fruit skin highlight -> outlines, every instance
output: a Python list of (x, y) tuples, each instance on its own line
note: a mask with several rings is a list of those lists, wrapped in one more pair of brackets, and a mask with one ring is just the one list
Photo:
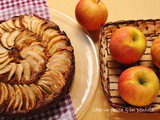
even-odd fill
[(109, 49), (111, 54), (114, 59), (120, 63), (125, 64), (131, 64), (136, 62), (141, 58), (144, 53), (146, 49), (147, 42), (145, 37), (144, 34), (134, 27), (131, 27), (127, 26), (116, 30), (113, 34), (110, 40), (109, 45)]
[(108, 11), (106, 6), (99, 0), (80, 0), (76, 7), (75, 12), (76, 18), (80, 25), (88, 30), (92, 31), (97, 30), (99, 30), (106, 22), (108, 15)]
[(154, 72), (149, 68), (142, 66), (134, 66), (136, 67), (132, 67), (128, 69), (127, 69), (120, 75), (118, 83), (118, 90), (120, 95), (123, 99), (125, 101), (130, 104), (134, 106), (140, 106), (138, 107), (145, 106), (146, 106), (152, 103), (156, 98), (159, 92), (159, 82), (158, 78)]
[(159, 68), (160, 68), (160, 36), (158, 36), (153, 42), (151, 48), (151, 54), (153, 63)]

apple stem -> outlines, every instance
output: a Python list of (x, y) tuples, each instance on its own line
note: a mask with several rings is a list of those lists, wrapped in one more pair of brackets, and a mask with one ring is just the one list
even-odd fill
[(101, 0), (98, 0), (97, 3), (97, 5), (100, 1)]

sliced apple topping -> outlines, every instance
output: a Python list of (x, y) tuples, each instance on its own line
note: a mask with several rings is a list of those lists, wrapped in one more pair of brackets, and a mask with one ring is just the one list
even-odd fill
[(38, 23), (40, 23), (42, 20), (35, 16), (33, 16), (30, 22), (30, 30), (33, 30), (31, 31), (36, 32), (36, 30)]
[(8, 78), (8, 82), (10, 80), (15, 73), (17, 69), (17, 64), (15, 63), (10, 63), (11, 67), (11, 68)]
[(17, 80), (17, 84), (20, 84), (20, 81), (22, 76), (23, 70), (24, 68), (22, 64), (17, 64), (17, 68), (16, 73), (18, 79)]
[(30, 45), (33, 49), (34, 48), (39, 51), (42, 52), (43, 52), (44, 48), (44, 46), (43, 48), (40, 42), (34, 42)]
[(21, 27), (19, 17), (16, 17), (14, 23), (14, 25), (18, 28), (20, 28)]
[(41, 66), (36, 60), (36, 59), (30, 56), (26, 58), (26, 60), (30, 65), (32, 72), (37, 72), (41, 71)]
[(20, 88), (23, 96), (23, 106), (24, 110), (28, 111), (29, 109), (29, 94), (25, 88), (23, 86), (19, 85)]
[(15, 102), (16, 101), (14, 88), (9, 84), (7, 84), (8, 92), (9, 93), (8, 100), (9, 101), (8, 105), (6, 109), (6, 112), (10, 111), (12, 109)]
[(9, 57), (10, 56), (5, 56), (1, 58), (0, 59), (0, 64), (6, 61)]
[(11, 70), (11, 65), (7, 65), (7, 66), (1, 69), (0, 70), (0, 75), (8, 72)]
[(3, 82), (0, 82), (0, 88), (1, 92), (0, 99), (0, 106), (4, 105), (7, 100), (8, 96), (8, 90), (6, 86)]
[(35, 107), (36, 103), (36, 98), (34, 92), (29, 86), (24, 84), (23, 86), (26, 90), (28, 92), (29, 98), (29, 105), (31, 109)]
[(44, 63), (44, 59), (37, 53), (37, 51), (29, 47), (25, 47), (20, 53), (20, 54), (22, 58), (27, 58), (25, 57), (31, 56), (37, 60), (40, 64), (43, 64)]
[(24, 61), (21, 61), (21, 63), (23, 66), (24, 67), (22, 79), (22, 83), (24, 84), (28, 81), (29, 81), (31, 74), (31, 70), (30, 65), (26, 60), (22, 60)]
[(0, 69), (2, 69), (6, 67), (10, 62), (13, 58), (8, 58), (6, 61), (1, 64), (0, 65)]
[(41, 28), (44, 23), (45, 25), (45, 21), (44, 20), (40, 22), (39, 22), (37, 26), (36, 27), (36, 33), (39, 34), (40, 34)]
[(1, 35), (6, 32), (3, 28), (2, 29), (0, 25), (0, 33)]
[(24, 15), (21, 21), (22, 23), (25, 27), (25, 28), (29, 28), (28, 23), (29, 23), (32, 16), (26, 15)]
[(7, 40), (7, 44), (9, 47), (13, 47), (13, 46), (15, 43), (15, 41), (17, 37), (20, 33), (21, 31), (20, 30), (16, 30), (12, 32), (11, 33), (8, 37)]
[(30, 84), (31, 89), (33, 90), (35, 95), (36, 95), (37, 99), (41, 100), (40, 101), (41, 104), (43, 101), (44, 101), (42, 93), (40, 89), (34, 84)]
[(5, 53), (9, 51), (0, 44), (0, 55)]
[(14, 22), (13, 24), (12, 18), (8, 20), (7, 19), (6, 24), (7, 24), (9, 28), (14, 29), (15, 29)]
[(45, 91), (50, 95), (52, 94), (52, 92), (51, 88), (49, 88), (46, 84), (42, 83), (39, 81), (38, 80), (38, 85)]
[(9, 32), (5, 32), (1, 37), (1, 42), (4, 47), (8, 49), (10, 49), (12, 48), (8, 46), (7, 41), (8, 36), (9, 38), (10, 33)]
[(8, 50), (6, 53), (2, 54), (0, 54), (0, 59), (5, 57), (8, 56)]
[(11, 32), (13, 30), (6, 24), (8, 23), (4, 22), (0, 24), (1, 28), (2, 28), (6, 31)]

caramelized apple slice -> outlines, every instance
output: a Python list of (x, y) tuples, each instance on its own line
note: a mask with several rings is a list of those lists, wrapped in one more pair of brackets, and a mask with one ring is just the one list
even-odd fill
[(21, 76), (22, 78), (23, 69), (24, 69), (22, 64), (17, 64), (17, 67), (16, 74), (18, 78), (17, 81), (18, 84), (20, 84)]
[(37, 72), (41, 71), (41, 66), (36, 60), (36, 59), (30, 56), (26, 58), (26, 60), (30, 65), (31, 69), (33, 72)]
[(9, 28), (14, 29), (15, 29), (14, 22), (13, 24), (12, 18), (8, 20), (7, 19), (6, 24), (7, 24)]
[(35, 58), (40, 64), (43, 64), (44, 63), (44, 59), (37, 53), (38, 52), (33, 49), (31, 50), (27, 50), (30, 48), (26, 47), (20, 52), (20, 54), (22, 58), (26, 58), (27, 56), (31, 56)]
[(0, 99), (0, 106), (4, 104), (6, 101), (8, 97), (8, 90), (5, 84), (1, 82), (0, 83), (1, 94)]
[(36, 95), (37, 99), (41, 100), (40, 101), (40, 103), (42, 103), (44, 99), (43, 98), (42, 92), (41, 91), (36, 85), (32, 84), (30, 84), (31, 89), (33, 90), (35, 95)]
[(6, 31), (5, 30), (1, 28), (1, 25), (0, 27), (0, 33), (1, 35), (5, 33)]
[(15, 63), (10, 63), (11, 67), (11, 68), (8, 78), (8, 82), (10, 80), (15, 73), (17, 69), (17, 64)]
[(30, 74), (31, 70), (30, 65), (26, 60), (22, 60), (24, 61), (21, 61), (21, 65), (22, 64), (24, 68), (23, 72), (22, 81), (23, 84), (26, 83), (26, 80), (27, 82), (30, 78), (31, 72)]
[(21, 27), (19, 19), (19, 17), (16, 17), (14, 23), (14, 25), (18, 28), (20, 28)]
[(8, 52), (7, 49), (5, 49), (0, 43), (0, 55), (5, 53)]
[(43, 52), (44, 48), (44, 46), (43, 48), (40, 42), (33, 42), (30, 46), (36, 50), (42, 52)]
[(40, 21), (36, 27), (36, 33), (39, 34), (40, 34), (41, 28), (44, 23), (45, 25), (45, 21), (43, 19), (41, 22)]
[(20, 88), (23, 96), (23, 106), (24, 110), (28, 111), (29, 109), (29, 95), (27, 91), (23, 86), (19, 85)]
[(8, 59), (9, 59), (9, 56), (5, 56), (1, 58), (0, 59), (0, 64), (4, 62)]
[(6, 24), (8, 23), (5, 22), (1, 23), (1, 26), (0, 24), (1, 28), (2, 28), (6, 31), (12, 32), (11, 31), (13, 30)]
[(31, 22), (32, 28), (32, 30), (35, 34), (37, 32), (37, 28), (40, 23), (42, 23), (43, 20), (34, 16), (35, 19), (33, 19), (35, 20)]
[(9, 96), (8, 101), (9, 99), (9, 101), (6, 111), (7, 113), (12, 107), (13, 109), (13, 106), (16, 100), (15, 97), (15, 93), (14, 89), (11, 85), (7, 84), (7, 85)]
[(45, 91), (50, 95), (52, 94), (52, 92), (51, 88), (50, 88), (45, 84), (39, 81), (38, 80), (38, 85)]
[(12, 47), (13, 47), (13, 46), (15, 43), (15, 41), (17, 37), (20, 33), (20, 30), (16, 30), (12, 32), (11, 33), (8, 37), (7, 40), (7, 46)]
[(8, 56), (8, 50), (6, 53), (0, 54), (0, 59), (4, 57)]
[(33, 91), (29, 86), (24, 84), (23, 86), (26, 90), (28, 93), (29, 97), (29, 101), (30, 105), (29, 105), (31, 109), (35, 107), (36, 103), (36, 99), (35, 95)]
[(1, 69), (0, 70), (0, 75), (8, 72), (11, 70), (11, 65), (7, 65), (7, 66)]
[(10, 49), (12, 48), (8, 46), (7, 41), (8, 36), (9, 38), (10, 33), (9, 32), (5, 32), (1, 37), (1, 42), (4, 47), (8, 49)]
[(28, 28), (28, 30), (30, 26), (28, 26), (28, 22), (29, 24), (31, 17), (32, 19), (32, 16), (26, 15), (25, 14), (21, 20), (22, 24), (26, 27), (24, 28)]
[(10, 62), (13, 58), (8, 58), (7, 61), (6, 61), (1, 64), (0, 65), (0, 69), (2, 69), (6, 67)]
[(47, 29), (43, 34), (42, 38), (42, 42), (45, 42), (47, 44), (50, 40), (50, 39), (55, 37), (59, 35), (59, 31), (53, 30), (55, 29)]
[(67, 44), (68, 42), (64, 40), (60, 40), (62, 41), (59, 41), (52, 45), (51, 49), (49, 51), (50, 54), (52, 55), (56, 52), (60, 50), (62, 50), (66, 48), (67, 46)]
[(22, 105), (22, 94), (20, 89), (18, 85), (15, 84), (13, 87), (15, 91), (15, 102), (13, 106), (13, 110), (17, 110), (15, 109)]

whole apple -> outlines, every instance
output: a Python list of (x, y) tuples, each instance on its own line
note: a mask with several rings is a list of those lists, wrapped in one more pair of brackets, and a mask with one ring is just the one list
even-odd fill
[(136, 62), (141, 58), (144, 53), (145, 52), (147, 43), (145, 38), (144, 34), (134, 27), (132, 27), (126, 26), (128, 27), (123, 27), (119, 29), (116, 30), (113, 34), (110, 40), (109, 45), (110, 52), (113, 58), (117, 61), (123, 64), (131, 64)]
[(142, 66), (134, 66), (136, 67), (132, 67), (126, 70), (120, 75), (118, 83), (118, 90), (120, 95), (124, 100), (125, 101), (130, 104), (136, 106), (146, 106), (153, 102), (156, 98), (159, 92), (159, 82), (158, 78), (154, 72), (150, 69), (146, 67)]
[(107, 19), (108, 15), (108, 12), (106, 7), (105, 4), (104, 4), (99, 0), (80, 0), (76, 7), (75, 12), (76, 18), (80, 25), (87, 29), (87, 30), (91, 30), (91, 31), (100, 29), (105, 23)]
[(152, 44), (151, 49), (151, 54), (153, 63), (159, 68), (160, 68), (160, 36), (156, 38)]

